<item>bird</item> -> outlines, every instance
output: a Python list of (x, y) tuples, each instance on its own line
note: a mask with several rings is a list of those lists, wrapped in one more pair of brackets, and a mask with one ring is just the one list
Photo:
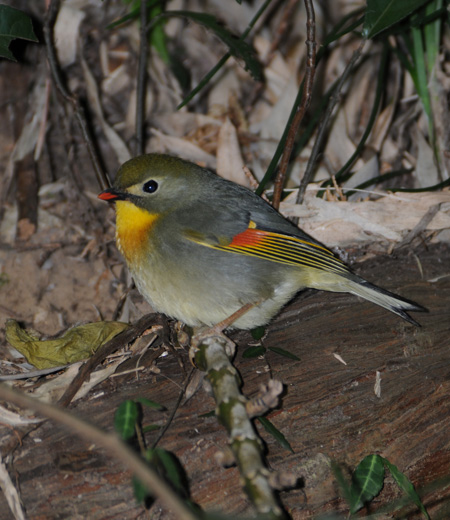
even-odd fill
[(412, 324), (419, 325), (407, 312), (427, 310), (421, 306), (374, 285), (354, 273), (331, 251), (285, 218), (268, 203), (249, 189), (234, 183), (199, 165), (170, 155), (153, 153), (137, 156), (127, 161), (119, 168), (112, 186), (98, 195), (101, 200), (116, 203), (116, 243), (127, 264), (137, 288), (154, 310), (193, 327), (214, 327), (247, 304), (251, 308), (233, 322), (232, 329), (252, 329), (267, 325), (298, 292), (307, 288), (355, 295), (387, 309)]

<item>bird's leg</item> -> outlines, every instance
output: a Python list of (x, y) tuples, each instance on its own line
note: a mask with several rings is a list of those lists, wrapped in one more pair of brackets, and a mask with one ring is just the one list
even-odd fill
[(247, 312), (261, 302), (251, 303), (246, 304), (224, 320), (215, 325), (207, 330), (211, 332), (211, 335), (216, 334), (221, 334), (224, 330), (232, 325), (235, 321), (243, 316)]
[(196, 333), (192, 339), (190, 352), (191, 362), (194, 358), (198, 347), (206, 338), (220, 338), (225, 344), (225, 349), (229, 358), (233, 358), (235, 351), (235, 343), (222, 332), (227, 328), (233, 324), (238, 319), (251, 309), (260, 303), (260, 302), (255, 303), (250, 303), (246, 304), (231, 315), (222, 321), (213, 326), (206, 329), (202, 329)]

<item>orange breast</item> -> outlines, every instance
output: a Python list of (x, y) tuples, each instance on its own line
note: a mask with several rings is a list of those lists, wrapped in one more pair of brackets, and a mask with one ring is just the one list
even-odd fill
[(127, 201), (116, 201), (116, 240), (119, 249), (127, 261), (127, 262), (132, 263), (138, 260), (141, 255), (145, 252), (145, 246), (148, 246), (149, 234), (153, 225), (158, 218), (158, 214), (153, 214)]

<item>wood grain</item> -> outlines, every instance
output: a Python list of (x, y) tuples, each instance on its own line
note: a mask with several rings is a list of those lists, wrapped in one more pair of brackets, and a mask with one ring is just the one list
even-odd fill
[[(346, 504), (341, 499), (329, 465), (331, 458), (351, 470), (368, 454), (378, 453), (390, 460), (420, 489), (450, 475), (450, 338), (450, 247), (435, 246), (428, 250), (374, 259), (355, 270), (369, 280), (425, 306), (431, 312), (414, 316), (423, 326), (416, 328), (380, 308), (351, 296), (311, 291), (298, 296), (269, 327), (264, 347), (281, 347), (296, 354), (301, 361), (292, 361), (269, 350), (264, 359), (242, 359), (242, 351), (251, 340), (248, 333), (234, 334), (240, 350), (234, 363), (243, 377), (245, 393), (251, 397), (270, 376), (282, 380), (286, 390), (281, 407), (269, 414), (269, 418), (291, 443), (294, 453), (285, 451), (263, 430), (259, 428), (267, 446), (267, 459), (272, 469), (295, 472), (301, 479), (302, 487), (282, 494), (280, 498), (293, 519), (309, 518), (328, 511), (347, 512)], [(134, 501), (128, 472), (108, 454), (87, 444), (55, 424), (48, 422), (27, 437), (13, 455), (9, 470), (19, 489), (29, 520), (77, 518), (98, 519), (172, 518), (170, 512), (161, 511), (157, 502), (148, 513)], [(201, 388), (178, 412), (160, 444), (178, 456), (186, 471), (193, 499), (206, 510), (219, 510), (231, 514), (251, 513), (251, 509), (241, 489), (236, 468), (221, 468), (215, 461), (215, 453), (228, 445), (225, 433), (214, 417), (199, 417), (214, 408), (212, 398)], [(109, 431), (113, 428), (114, 411), (122, 400), (144, 396), (162, 403), (168, 408), (167, 412), (145, 411), (144, 424), (163, 424), (178, 396), (184, 372), (175, 353), (158, 360), (159, 375), (149, 371), (139, 375), (114, 378), (104, 383), (73, 408), (74, 412)], [(424, 493), (423, 499), (433, 518), (450, 518), (450, 491), (448, 482)], [(382, 494), (372, 503), (371, 512), (403, 495), (388, 477)], [(3, 458), (14, 433), (3, 426), (0, 431)], [(11, 515), (2, 494), (0, 498), (0, 519), (10, 519)], [(381, 372), (381, 397), (374, 394), (376, 371)], [(410, 504), (402, 510), (410, 518), (419, 518)], [(189, 369), (186, 353), (181, 351), (180, 357)], [(418, 259), (422, 265), (423, 279), (418, 268)], [(346, 365), (336, 359), (335, 354), (341, 356)]]

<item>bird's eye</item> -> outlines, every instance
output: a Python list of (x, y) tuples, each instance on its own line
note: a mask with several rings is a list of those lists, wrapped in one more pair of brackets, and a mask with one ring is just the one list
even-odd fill
[(150, 194), (156, 192), (158, 188), (158, 183), (154, 180), (148, 180), (143, 186), (143, 191)]

